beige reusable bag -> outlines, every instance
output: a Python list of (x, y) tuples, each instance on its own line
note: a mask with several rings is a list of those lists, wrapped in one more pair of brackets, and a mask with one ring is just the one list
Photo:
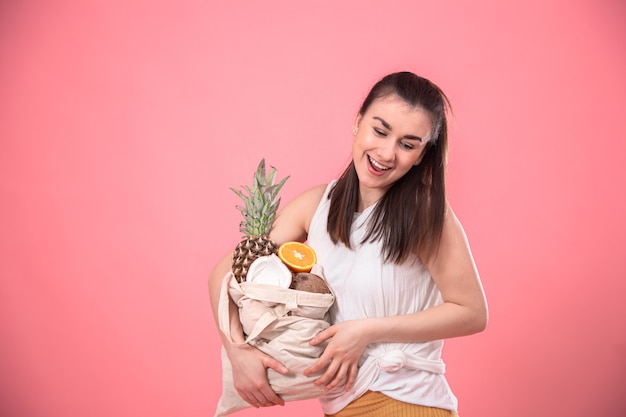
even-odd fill
[[(330, 326), (328, 319), (328, 311), (334, 301), (334, 295), (314, 293), (283, 288), (274, 285), (258, 284), (246, 282), (238, 283), (230, 271), (224, 278), (221, 291), (218, 309), (218, 320), (221, 331), (230, 338), (229, 295), (238, 307), (243, 330), (247, 337), (245, 342), (259, 349), (284, 364), (291, 372), (285, 376), (268, 368), (268, 380), (273, 390), (285, 401), (295, 401), (316, 398), (324, 394), (323, 387), (317, 387), (312, 383), (320, 374), (304, 377), (303, 370), (312, 365), (323, 352), (325, 344), (313, 346), (308, 343), (316, 334)], [(215, 417), (225, 416), (252, 406), (240, 397), (234, 387), (231, 364), (222, 347), (222, 394), (217, 406)], [(321, 271), (315, 269), (311, 272), (321, 275)]]

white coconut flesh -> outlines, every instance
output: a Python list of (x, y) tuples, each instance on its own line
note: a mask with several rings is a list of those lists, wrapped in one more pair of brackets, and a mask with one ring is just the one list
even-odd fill
[(273, 255), (258, 257), (250, 266), (245, 281), (257, 284), (275, 285), (284, 288), (289, 288), (292, 278), (291, 272), (287, 266), (276, 255), (272, 254)]

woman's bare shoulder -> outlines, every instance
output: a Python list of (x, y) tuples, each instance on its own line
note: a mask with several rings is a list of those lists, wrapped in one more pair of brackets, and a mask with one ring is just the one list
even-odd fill
[(317, 205), (323, 196), (327, 188), (328, 184), (321, 184), (310, 188), (299, 195), (298, 197), (303, 199), (307, 203), (315, 203), (317, 207)]
[(317, 208), (325, 192), (327, 185), (325, 184), (321, 184), (305, 190), (288, 203), (283, 211), (288, 211), (286, 212), (294, 211), (301, 213), (310, 220)]
[(311, 220), (327, 188), (327, 184), (322, 184), (310, 188), (304, 191), (288, 202), (278, 214), (271, 235), (272, 239), (278, 242), (293, 240), (305, 241)]

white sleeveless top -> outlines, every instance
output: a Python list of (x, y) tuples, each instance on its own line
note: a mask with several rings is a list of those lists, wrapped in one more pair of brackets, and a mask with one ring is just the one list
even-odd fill
[[(419, 261), (399, 265), (382, 262), (382, 245), (378, 242), (360, 243), (367, 230), (368, 220), (375, 206), (371, 206), (362, 212), (355, 215), (350, 238), (352, 250), (341, 244), (333, 244), (327, 232), (327, 221), (330, 203), (327, 195), (335, 182), (331, 182), (328, 186), (312, 219), (307, 242), (316, 252), (318, 264), (322, 266), (325, 277), (335, 295), (335, 302), (330, 311), (332, 323), (371, 317), (382, 317), (407, 314), (424, 310), (442, 303), (441, 295), (429, 273)], [(349, 392), (342, 390), (331, 393), (319, 400), (326, 415), (336, 413), (368, 390), (381, 392), (399, 401), (457, 411), (458, 403), (444, 376), (445, 366), (441, 358), (442, 340), (421, 343), (374, 343), (369, 345), (360, 361), (360, 366), (355, 384)]]

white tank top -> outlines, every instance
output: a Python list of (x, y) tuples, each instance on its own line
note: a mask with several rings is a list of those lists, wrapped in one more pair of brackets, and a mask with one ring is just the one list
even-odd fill
[[(367, 230), (368, 221), (375, 205), (369, 207), (361, 213), (355, 213), (350, 239), (352, 250), (340, 243), (333, 244), (327, 232), (327, 221), (330, 203), (327, 195), (335, 182), (331, 182), (328, 186), (311, 221), (307, 243), (316, 251), (318, 262), (323, 268), (324, 275), (335, 295), (335, 302), (330, 311), (332, 323), (371, 317), (384, 317), (418, 312), (442, 303), (441, 295), (429, 273), (418, 260), (399, 265), (382, 262), (382, 245), (378, 242), (360, 243)], [(368, 390), (377, 391), (404, 402), (457, 411), (458, 403), (444, 376), (445, 366), (441, 358), (442, 340), (421, 343), (374, 343), (369, 345), (362, 357), (355, 385), (349, 392), (342, 391), (334, 392), (320, 399), (323, 411), (327, 414), (336, 413)]]

